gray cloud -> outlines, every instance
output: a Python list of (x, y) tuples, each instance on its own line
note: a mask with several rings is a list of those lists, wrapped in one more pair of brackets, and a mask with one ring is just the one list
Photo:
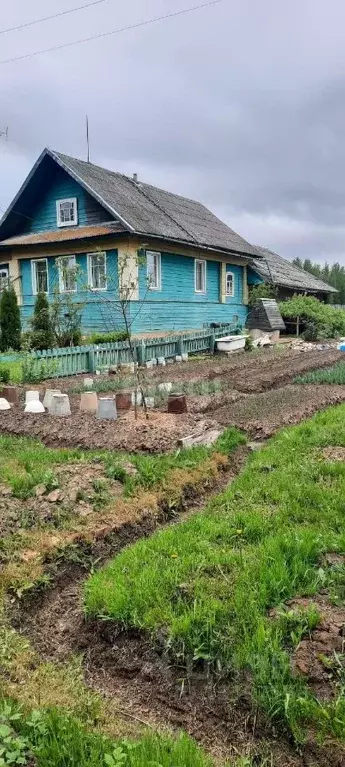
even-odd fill
[[(345, 8), (341, 0), (303, 0), (282, 4), (269, 0), (226, 0), (218, 6), (120, 35), (0, 67), (0, 126), (9, 124), (11, 140), (6, 144), (0, 140), (0, 207), (6, 206), (44, 145), (78, 156), (85, 156), (84, 113), (89, 113), (92, 161), (129, 173), (136, 170), (144, 180), (202, 200), (248, 240), (270, 246), (289, 258), (296, 256), (345, 261), (345, 49), (343, 43)], [(177, 9), (173, 0), (147, 0), (144, 5), (137, 0), (121, 4), (111, 0), (95, 8), (16, 33), (0, 36), (0, 59), (110, 29)], [(27, 4), (20, 0), (15, 7), (7, 7), (1, 18), (1, 28), (51, 11), (43, 0)], [(188, 7), (188, 0), (180, 0), (178, 7)]]

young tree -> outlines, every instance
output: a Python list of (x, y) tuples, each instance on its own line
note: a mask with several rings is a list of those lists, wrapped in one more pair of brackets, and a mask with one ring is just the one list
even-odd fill
[(48, 300), (45, 293), (38, 293), (36, 298), (33, 316), (31, 320), (32, 334), (32, 345), (34, 349), (43, 350), (51, 348), (54, 344), (54, 337)]
[(19, 350), (21, 341), (21, 329), (20, 310), (18, 306), (17, 297), (13, 287), (10, 287), (2, 292), (0, 307), (1, 346), (1, 350), (5, 351), (9, 349)]
[[(98, 290), (93, 287), (93, 295), (105, 312), (101, 311), (103, 322), (110, 332), (121, 327), (125, 329), (131, 358), (134, 365), (134, 373), (136, 381), (136, 388), (140, 391), (146, 418), (148, 418), (148, 414), (144, 389), (141, 373), (137, 363), (136, 350), (133, 338), (133, 329), (137, 318), (143, 308), (150, 286), (150, 277), (146, 278), (146, 285), (143, 295), (139, 297), (139, 271), (141, 266), (146, 265), (145, 245), (142, 245), (135, 254), (128, 252), (120, 253), (115, 276), (107, 274), (107, 291)], [(135, 401), (135, 418), (137, 418), (137, 405)]]

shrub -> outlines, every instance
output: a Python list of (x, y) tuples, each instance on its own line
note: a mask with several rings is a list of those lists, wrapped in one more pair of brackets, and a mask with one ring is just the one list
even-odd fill
[(38, 293), (35, 303), (34, 312), (31, 322), (32, 328), (32, 335), (31, 340), (33, 348), (39, 350), (50, 349), (54, 344), (54, 338), (48, 300), (44, 293)]
[(57, 370), (58, 365), (57, 362), (52, 360), (48, 361), (36, 358), (29, 353), (22, 363), (21, 382), (24, 383), (36, 383), (54, 376)]
[(4, 366), (0, 366), (0, 382), (6, 384), (10, 381), (10, 377), (11, 375), (10, 370), (9, 368)]
[(262, 298), (271, 298), (276, 299), (278, 294), (278, 288), (272, 285), (265, 283), (261, 283), (249, 287), (249, 291), (248, 302), (249, 306), (254, 306), (257, 301)]
[(16, 293), (12, 287), (3, 291), (0, 304), (1, 347), (1, 351), (5, 351), (9, 349), (19, 350), (21, 341), (21, 328), (20, 311), (18, 305)]
[(113, 343), (127, 340), (128, 336), (126, 331), (113, 331), (115, 332), (103, 333), (94, 333), (89, 336), (86, 343), (93, 344), (98, 344)]
[(309, 329), (306, 327), (307, 336), (309, 334), (308, 340), (319, 340), (326, 337), (335, 337), (345, 334), (345, 311), (329, 305), (324, 304), (314, 297), (310, 296), (296, 296), (279, 304), (280, 311), (284, 319), (296, 321), (298, 317), (305, 325), (313, 325)]
[(51, 312), (52, 326), (56, 344), (58, 347), (77, 346), (81, 345), (81, 319), (83, 310), (86, 302), (77, 300), (74, 294), (66, 293), (59, 294), (58, 290), (54, 291), (53, 299), (51, 303)]

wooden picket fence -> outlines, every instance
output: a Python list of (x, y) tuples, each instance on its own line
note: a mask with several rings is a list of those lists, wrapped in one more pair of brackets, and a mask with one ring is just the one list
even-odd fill
[[(105, 367), (123, 364), (128, 364), (133, 361), (128, 341), (123, 341), (96, 345), (56, 348), (32, 353), (35, 359), (45, 361), (48, 367), (54, 368), (54, 376), (63, 377), (86, 373), (92, 373)], [(238, 332), (242, 327), (237, 324), (229, 324), (216, 328), (209, 327), (191, 334), (173, 335), (159, 338), (133, 339), (132, 343), (135, 354), (135, 360), (141, 365), (155, 358), (162, 357), (166, 359), (186, 353), (190, 354), (213, 353), (216, 340), (221, 337)]]

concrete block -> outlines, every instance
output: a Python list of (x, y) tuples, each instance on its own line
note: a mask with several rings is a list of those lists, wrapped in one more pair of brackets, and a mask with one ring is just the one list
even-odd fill
[(210, 446), (221, 436), (222, 432), (221, 430), (212, 429), (208, 429), (202, 434), (196, 436), (192, 435), (182, 438), (178, 440), (178, 444), (184, 449), (193, 447), (197, 445), (201, 445)]
[(115, 399), (112, 397), (108, 398), (99, 398), (98, 403), (98, 407), (96, 415), (98, 419), (106, 419), (115, 420), (117, 417), (117, 412)]
[(138, 407), (139, 406), (142, 404), (142, 395), (140, 390), (138, 390), (133, 392), (132, 391), (131, 399), (132, 405), (135, 406), (135, 403)]
[(93, 391), (89, 392), (82, 392), (80, 400), (80, 411), (84, 412), (95, 413), (97, 412), (98, 404), (98, 400), (97, 393)]
[(43, 405), (40, 401), (41, 400), (30, 400), (25, 406), (24, 412), (26, 413), (30, 413), (34, 414), (43, 413), (45, 412), (45, 409)]
[(145, 362), (145, 367), (149, 369), (154, 367), (153, 362), (153, 360), (149, 360)]
[(46, 389), (44, 397), (43, 402), (44, 407), (49, 409), (50, 406), (52, 401), (52, 397), (56, 394), (62, 394), (61, 390), (55, 389)]
[(157, 358), (153, 358), (151, 361), (152, 363), (152, 367), (153, 367), (157, 366), (158, 362), (157, 364)]
[(2, 387), (2, 396), (9, 402), (14, 404), (18, 404), (19, 402), (19, 395), (20, 391), (18, 387), (14, 386), (7, 385)]
[(145, 399), (146, 407), (149, 409), (154, 408), (155, 402), (154, 398), (152, 397), (145, 397)]
[(27, 392), (26, 390), (25, 401), (26, 404), (32, 401), (35, 401), (39, 400), (39, 391), (33, 390), (28, 390)]
[(130, 393), (124, 392), (117, 392), (115, 397), (117, 410), (123, 410), (125, 411), (130, 410), (132, 403), (132, 398)]
[(166, 365), (166, 361), (164, 357), (158, 357), (157, 360), (157, 364), (161, 366), (165, 366)]
[(0, 400), (0, 410), (7, 410), (11, 409), (11, 405), (10, 404), (5, 398), (1, 397)]
[(181, 363), (182, 361), (182, 357), (181, 355), (177, 355), (175, 356), (175, 360), (177, 363)]
[(94, 382), (93, 378), (84, 378), (83, 384), (86, 389), (89, 389), (93, 387)]
[(182, 362), (187, 362), (189, 357), (188, 353), (182, 353), (181, 358), (182, 358)]
[(168, 393), (171, 391), (172, 387), (173, 384), (170, 382), (165, 382), (158, 384), (158, 389), (159, 391), (168, 392)]
[(55, 394), (52, 398), (51, 404), (49, 408), (49, 414), (56, 416), (64, 416), (62, 417), (68, 416), (71, 414), (69, 398), (67, 394)]

